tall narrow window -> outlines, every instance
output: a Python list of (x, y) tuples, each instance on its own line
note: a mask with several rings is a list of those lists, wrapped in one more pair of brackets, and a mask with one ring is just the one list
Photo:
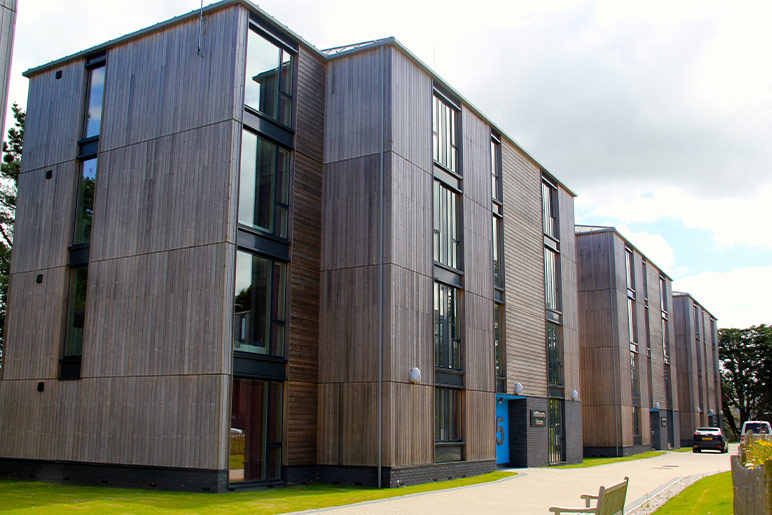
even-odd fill
[(283, 388), (280, 382), (239, 379), (234, 379), (231, 400), (229, 482), (281, 480), (282, 452), (282, 424)]
[(492, 234), (493, 250), (493, 264), (494, 286), (501, 289), (504, 288), (503, 252), (503, 219), (495, 214), (492, 217), (492, 222), (493, 230)]
[(242, 137), (241, 166), (239, 196), (239, 223), (273, 234), (282, 238), (287, 238), (288, 234), (290, 151), (248, 130), (243, 130)]
[(501, 144), (499, 139), (496, 135), (492, 135), (491, 140), (491, 173), (492, 201), (500, 203), (502, 200), (501, 168)]
[(244, 352), (276, 356), (284, 356), (285, 324), (286, 316), (285, 312), (286, 266), (274, 260), (240, 251), (237, 252), (234, 309), (234, 350)]
[(102, 108), (103, 102), (105, 79), (105, 69), (104, 58), (102, 57), (97, 65), (87, 68), (88, 76), (88, 95), (86, 104), (87, 108), (84, 118), (83, 139), (94, 137), (99, 135), (101, 131)]
[(86, 301), (88, 277), (88, 271), (87, 267), (79, 267), (71, 269), (70, 276), (69, 301), (68, 306), (66, 335), (63, 355), (66, 358), (81, 357), (82, 353), (85, 324), (86, 305)]
[(634, 345), (637, 347), (637, 343), (638, 339), (637, 334), (637, 319), (635, 311), (635, 301), (628, 297), (627, 302), (628, 320), (628, 324), (629, 336), (631, 347)]
[(668, 317), (668, 299), (667, 284), (664, 277), (660, 275), (660, 292), (661, 314), (662, 347), (663, 347), (664, 360), (665, 364), (669, 363), (670, 352), (669, 343), (669, 339), (667, 335), (668, 323), (667, 325)]
[(462, 390), (449, 388), (435, 387), (435, 462), (459, 461), (463, 459), (463, 451), (461, 425), (462, 417)]
[(635, 292), (634, 267), (634, 258), (632, 250), (626, 247), (625, 248), (625, 263), (626, 267), (627, 287), (628, 291)]
[(566, 440), (564, 418), (564, 400), (559, 399), (549, 398), (549, 460), (550, 464), (556, 464), (566, 461), (565, 446)]
[(435, 314), (434, 318), (435, 326), (434, 336), (435, 344), (435, 364), (437, 368), (461, 370), (461, 335), (458, 314), (458, 289), (435, 281), (434, 286), (434, 308)]
[(76, 244), (86, 244), (90, 242), (91, 233), (94, 208), (94, 204), (97, 169), (97, 157), (80, 162), (81, 172), (79, 177), (76, 207), (75, 225), (73, 243)]
[(545, 296), (547, 309), (554, 311), (560, 311), (560, 288), (559, 265), (559, 254), (546, 246), (544, 252), (545, 286)]
[(292, 122), (293, 55), (286, 50), (255, 31), (251, 29), (248, 34), (247, 46), (245, 95), (244, 102), (246, 106), (286, 126), (290, 126)]
[(458, 165), (458, 121), (459, 109), (446, 98), (435, 91), (433, 98), (433, 156), (434, 162), (453, 173), (460, 174), (460, 169)]
[(563, 360), (563, 353), (561, 331), (561, 327), (554, 323), (546, 322), (547, 334), (547, 347), (548, 369), (548, 382), (550, 386), (564, 386)]
[(559, 239), (558, 222), (558, 212), (557, 189), (552, 183), (544, 179), (542, 183), (542, 201), (544, 234), (554, 239)]
[(503, 336), (504, 338), (503, 323), (504, 304), (494, 303), (494, 345), (495, 367), (495, 374), (497, 378), (502, 378), (505, 376), (504, 347)]
[(434, 261), (443, 265), (456, 269), (460, 269), (460, 195), (439, 181), (434, 179), (433, 224), (433, 249)]

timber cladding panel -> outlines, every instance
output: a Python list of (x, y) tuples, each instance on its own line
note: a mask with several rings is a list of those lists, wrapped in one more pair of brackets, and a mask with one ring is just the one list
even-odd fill
[(390, 178), (390, 202), (385, 205), (384, 219), (390, 222), (385, 229), (385, 238), (384, 259), (389, 262), (428, 277), (432, 277), (432, 193), (433, 179), (431, 173), (425, 171), (395, 153), (388, 153), (386, 159), (387, 169), (391, 169)]
[(384, 465), (393, 467), (430, 464), (434, 461), (434, 388), (430, 385), (393, 382), (385, 382), (384, 387), (384, 440), (383, 459)]
[(233, 140), (239, 138), (238, 123), (229, 121), (100, 153), (95, 200), (94, 226), (91, 243), (91, 260), (113, 259), (118, 257), (223, 242), (227, 236), (231, 184), (229, 170), (231, 166)]
[[(79, 60), (36, 75), (30, 78), (25, 126), (24, 157), (21, 167), (21, 173), (44, 167), (48, 167), (74, 159), (78, 151), (76, 143), (81, 133), (81, 127), (85, 87), (85, 77), (84, 60)], [(61, 78), (57, 80), (55, 76), (57, 71), (61, 71)]]
[(466, 461), (494, 460), (496, 455), (495, 431), (495, 394), (491, 392), (470, 390), (466, 389), (464, 398), (465, 406), (464, 436), (466, 443), (464, 452)]
[(232, 256), (229, 245), (221, 244), (93, 262), (89, 266), (88, 299), (100, 299), (100, 302), (87, 302), (83, 352), (83, 377), (230, 373), (230, 360), (223, 360), (223, 342), (229, 341), (232, 322), (223, 308), (232, 291), (232, 283), (224, 265), (226, 258)]
[[(73, 220), (77, 184), (78, 164), (74, 159), (59, 164), (26, 172), (19, 175), (18, 183), (16, 220), (14, 228), (14, 242), (11, 274), (64, 266), (67, 262), (67, 247), (72, 242)], [(46, 179), (46, 173), (51, 170), (51, 179)]]
[[(494, 368), (493, 323), (493, 300), (468, 292), (464, 292), (464, 311), (463, 358), (465, 373), (465, 385), (467, 392), (474, 390), (493, 392), (495, 388), (494, 382), (495, 374)], [(469, 398), (469, 405), (473, 402), (476, 397)], [(491, 431), (488, 435), (492, 438), (495, 431)]]
[[(205, 14), (200, 53), (198, 52), (199, 32), (198, 18), (150, 33), (146, 36), (115, 47), (108, 52), (103, 113), (103, 131), (100, 141), (100, 150), (105, 151), (147, 140), (157, 138), (230, 119), (240, 120), (241, 104), (236, 104), (236, 91), (244, 86), (235, 82), (241, 67), (236, 65), (239, 45), (244, 44), (237, 38), (246, 36), (239, 25), (244, 24), (240, 7), (232, 7)], [(65, 134), (77, 134), (71, 130)]]
[(391, 114), (386, 126), (387, 134), (391, 135), (387, 142), (393, 152), (420, 169), (430, 173), (432, 169), (432, 155), (430, 151), (432, 147), (432, 78), (395, 47), (390, 47), (392, 79), (389, 84), (391, 95)]
[(505, 278), (506, 282), (505, 339), (506, 372), (508, 393), (512, 393), (515, 384), (519, 382), (524, 386), (523, 395), (547, 397), (546, 384), (547, 379), (544, 268), (543, 232), (541, 214), (541, 175), (538, 167), (505, 138), (502, 142), (502, 166), (503, 198), (505, 209), (503, 222)]
[[(2, 376), (5, 381), (28, 378), (56, 378), (66, 307), (66, 299), (65, 295), (68, 275), (66, 266), (46, 270), (11, 274), (8, 301), (12, 309), (8, 310), (6, 326), (6, 342), (13, 342), (4, 349)], [(36, 283), (37, 274), (42, 272), (43, 280), (41, 284)]]
[(583, 393), (581, 387), (579, 346), (578, 289), (577, 264), (574, 219), (574, 205), (573, 196), (561, 186), (558, 190), (559, 204), (560, 263), (561, 271), (562, 333), (564, 352), (564, 365), (566, 398), (570, 398), (572, 390), (576, 389), (581, 397)]
[(215, 469), (223, 468), (223, 463), (218, 463), (218, 448), (222, 442), (222, 419), (218, 411), (225, 382), (222, 375), (196, 376), (85, 378), (79, 381), (45, 381), (45, 391), (37, 392), (37, 380), (3, 381), (0, 387), (0, 401), (4, 407), (0, 412), (0, 456), (12, 458), (32, 458), (36, 459)]
[(287, 402), (287, 426), (286, 463), (290, 465), (314, 464), (317, 456), (317, 433), (320, 285), (323, 164), (324, 97), (325, 69), (322, 60), (301, 46), (298, 57), (296, 142), (292, 191), (292, 239), (289, 281), (289, 328)]
[(319, 426), (318, 465), (377, 466), (377, 382), (372, 382), (324, 383), (319, 384)]

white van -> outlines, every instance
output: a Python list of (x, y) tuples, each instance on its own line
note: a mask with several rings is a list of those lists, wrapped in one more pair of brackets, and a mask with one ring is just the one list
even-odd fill
[(746, 432), (750, 431), (756, 434), (772, 434), (772, 427), (769, 422), (765, 421), (745, 421), (742, 427), (741, 434), (741, 445), (745, 444), (745, 438)]

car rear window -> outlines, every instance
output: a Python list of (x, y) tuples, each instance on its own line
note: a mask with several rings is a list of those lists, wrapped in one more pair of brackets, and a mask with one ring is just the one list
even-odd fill
[(758, 434), (762, 431), (762, 427), (767, 433), (766, 429), (766, 425), (765, 424), (757, 423), (747, 423), (744, 432), (751, 431), (754, 433)]

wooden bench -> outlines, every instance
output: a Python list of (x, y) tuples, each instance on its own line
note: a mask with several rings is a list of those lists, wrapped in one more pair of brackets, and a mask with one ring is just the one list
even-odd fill
[[(622, 515), (624, 511), (625, 502), (629, 479), (625, 477), (623, 482), (607, 488), (603, 486), (601, 486), (597, 495), (584, 494), (579, 497), (585, 501), (586, 508), (572, 508), (550, 507), (549, 511), (556, 514), (567, 513), (588, 513), (602, 515)], [(594, 507), (590, 507), (592, 499), (598, 501)]]

